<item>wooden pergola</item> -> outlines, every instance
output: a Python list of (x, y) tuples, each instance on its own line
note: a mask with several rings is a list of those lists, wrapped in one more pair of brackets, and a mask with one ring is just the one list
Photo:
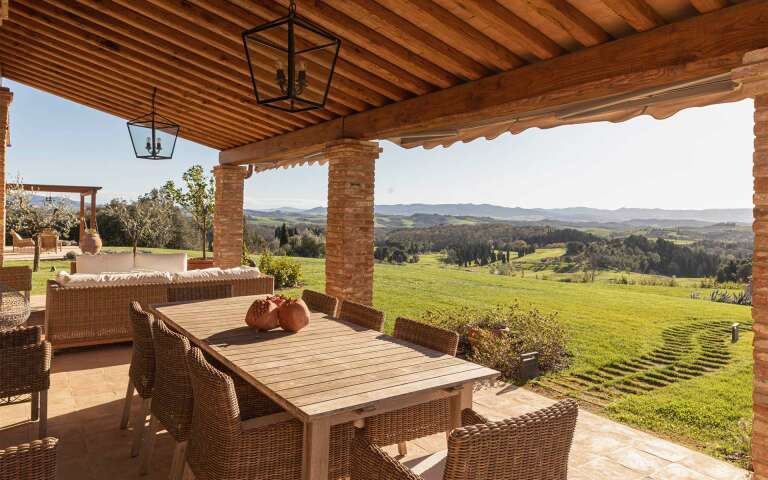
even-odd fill
[(80, 199), (79, 218), (79, 238), (82, 239), (86, 228), (85, 211), (86, 197), (90, 197), (90, 209), (89, 207), (90, 219), (89, 224), (91, 228), (95, 228), (96, 222), (96, 200), (97, 192), (103, 187), (97, 186), (80, 186), (66, 185), (34, 184), (24, 183), (22, 184), (14, 184), (13, 187), (19, 187), (23, 190), (33, 192), (58, 193), (74, 193), (79, 194)]
[[(13, 0), (0, 29), (0, 63), (7, 78), (127, 119), (146, 113), (151, 88), (158, 88), (158, 111), (182, 124), (182, 137), (220, 150), (220, 165), (213, 170), (216, 180), (215, 259), (220, 266), (239, 265), (242, 245), (243, 183), (250, 171), (328, 162), (329, 167), (326, 292), (370, 304), (373, 292), (373, 199), (375, 162), (380, 152), (377, 141), (389, 140), (405, 148), (430, 148), (529, 129), (599, 121), (621, 122), (642, 114), (663, 119), (685, 108), (755, 98), (755, 233), (753, 309), (755, 341), (753, 461), (757, 479), (768, 480), (768, 27), (768, 0), (348, 0), (298, 1), (298, 13), (343, 39), (343, 44), (325, 109), (291, 115), (257, 106), (239, 34), (246, 29), (286, 14), (287, 0)], [(4, 134), (11, 92), (0, 89), (0, 136)], [(256, 60), (256, 76), (263, 81), (275, 75)], [(324, 479), (324, 466), (309, 471), (307, 479)], [(4, 151), (0, 149), (0, 168), (4, 168)]]

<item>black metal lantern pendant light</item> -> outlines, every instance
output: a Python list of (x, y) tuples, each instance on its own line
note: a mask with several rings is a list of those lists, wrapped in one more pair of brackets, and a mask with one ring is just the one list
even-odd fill
[(318, 26), (297, 15), (295, 2), (291, 0), (287, 16), (248, 30), (242, 33), (245, 51), (256, 97), (259, 104), (272, 108), (290, 112), (299, 112), (321, 108), (325, 105), (341, 43), (340, 39)]
[(137, 158), (155, 160), (172, 159), (180, 126), (157, 114), (155, 108), (155, 99), (157, 91), (155, 87), (152, 94), (152, 108), (151, 112), (127, 123), (134, 151)]

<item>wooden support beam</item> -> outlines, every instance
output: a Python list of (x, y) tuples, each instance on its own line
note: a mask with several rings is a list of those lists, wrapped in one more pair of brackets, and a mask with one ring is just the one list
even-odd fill
[(611, 40), (611, 36), (591, 19), (565, 0), (528, 0), (528, 4), (542, 16), (548, 19), (552, 22), (558, 25), (567, 32), (583, 46), (594, 46)]
[(9, 18), (9, 4), (10, 0), (0, 0), (0, 25), (2, 25), (3, 21)]
[(645, 31), (653, 29), (666, 23), (664, 19), (649, 5), (643, 0), (602, 0), (606, 5), (636, 30), (641, 31)]
[(706, 13), (721, 9), (729, 6), (729, 0), (690, 0), (692, 5), (701, 13)]
[[(342, 138), (375, 139), (397, 137), (404, 132), (459, 128), (506, 116), (509, 123), (517, 118), (556, 111), (570, 105), (680, 82), (709, 77), (729, 72), (742, 63), (742, 57), (746, 52), (768, 46), (768, 2), (752, 1), (580, 51), (469, 83), (346, 117), (294, 132), (221, 152), (219, 161), (224, 164), (269, 161), (295, 153), (300, 156), (331, 140)], [(622, 61), (605, 61), (618, 58)]]

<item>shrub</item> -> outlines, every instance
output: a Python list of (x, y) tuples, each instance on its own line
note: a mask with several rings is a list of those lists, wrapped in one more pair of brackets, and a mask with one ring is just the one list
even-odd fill
[[(543, 371), (552, 371), (561, 369), (567, 366), (568, 361), (566, 332), (556, 313), (545, 314), (536, 309), (525, 310), (516, 302), (510, 305), (478, 310), (468, 307), (449, 310), (427, 312), (423, 318), (426, 322), (455, 331), (460, 334), (460, 353), (471, 360), (502, 372), (506, 378), (517, 379), (520, 366), (520, 355), (530, 352), (538, 352), (539, 367)], [(471, 334), (472, 342), (468, 341)]]
[(71, 250), (65, 253), (64, 258), (70, 260), (74, 260), (76, 259), (76, 255), (75, 251), (71, 251)]
[(261, 257), (258, 266), (261, 272), (274, 277), (275, 287), (276, 289), (293, 287), (298, 286), (303, 279), (302, 269), (300, 264), (293, 260), (282, 257), (274, 257), (270, 252), (265, 252)]

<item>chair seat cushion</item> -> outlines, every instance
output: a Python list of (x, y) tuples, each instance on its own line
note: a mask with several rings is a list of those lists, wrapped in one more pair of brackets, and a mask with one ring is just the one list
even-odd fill
[(66, 272), (59, 272), (56, 281), (63, 287), (89, 287), (112, 286), (142, 285), (147, 284), (166, 284), (171, 282), (171, 275), (165, 272), (130, 272), (118, 273), (84, 274), (82, 273), (70, 274)]
[(447, 456), (447, 450), (443, 450), (427, 455), (411, 457), (406, 457), (399, 461), (412, 471), (417, 474), (422, 476), (426, 480), (442, 480)]
[(238, 267), (227, 269), (223, 269), (216, 267), (204, 269), (194, 270), (173, 274), (173, 282), (190, 282), (216, 280), (223, 280), (246, 279), (259, 278), (261, 274), (258, 268), (252, 267)]

